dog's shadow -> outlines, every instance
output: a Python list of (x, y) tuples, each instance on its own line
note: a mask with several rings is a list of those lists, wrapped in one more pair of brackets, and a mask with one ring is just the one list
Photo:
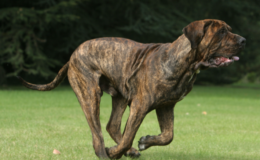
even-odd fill
[[(201, 153), (201, 154), (199, 153), (195, 154), (179, 153), (174, 152), (172, 153), (168, 151), (153, 151), (152, 153), (148, 151), (146, 152), (141, 152), (141, 156), (137, 159), (140, 160), (243, 160), (245, 159), (238, 156), (240, 155), (230, 155), (232, 156), (225, 155), (227, 156), (219, 155), (205, 155)], [(125, 157), (120, 158), (123, 160), (131, 160), (131, 158)]]

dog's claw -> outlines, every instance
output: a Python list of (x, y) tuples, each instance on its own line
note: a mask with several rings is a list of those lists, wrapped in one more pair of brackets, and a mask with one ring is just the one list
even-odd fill
[(127, 151), (124, 155), (127, 157), (133, 158), (137, 158), (141, 156), (141, 155), (136, 149), (132, 148), (131, 149)]
[(138, 145), (139, 151), (141, 151), (145, 150), (145, 144), (140, 144), (140, 141)]
[(130, 152), (132, 153), (127, 153), (123, 154), (127, 157), (134, 158), (138, 158), (142, 155), (138, 152), (139, 153), (134, 153)]
[(143, 151), (143, 150), (147, 149), (147, 147), (146, 143), (147, 139), (152, 139), (155, 137), (153, 136), (148, 135), (146, 136), (141, 137), (139, 141), (138, 140), (138, 145), (139, 151)]
[(146, 138), (145, 136), (144, 136), (140, 138), (139, 142), (144, 142)]
[(141, 137), (139, 141), (138, 140), (138, 145), (139, 151), (142, 151), (146, 149), (145, 146), (144, 142), (145, 142), (146, 139), (150, 137), (150, 135), (145, 136)]

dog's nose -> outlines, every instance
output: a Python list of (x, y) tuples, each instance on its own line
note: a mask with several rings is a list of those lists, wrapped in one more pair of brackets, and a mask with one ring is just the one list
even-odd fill
[(238, 45), (245, 46), (246, 42), (246, 39), (242, 37), (240, 38), (238, 43), (240, 44)]

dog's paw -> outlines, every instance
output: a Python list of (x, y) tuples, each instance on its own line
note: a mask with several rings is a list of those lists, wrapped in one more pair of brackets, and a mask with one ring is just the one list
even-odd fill
[(146, 149), (145, 146), (145, 144), (140, 144), (140, 143), (139, 141), (138, 147), (140, 151), (142, 151)]
[(140, 157), (141, 154), (138, 152), (140, 151), (138, 151), (134, 148), (133, 147), (127, 151), (124, 155), (127, 157), (133, 158), (137, 158)]
[(123, 154), (118, 154), (117, 149), (116, 151), (117, 147), (118, 146), (114, 146), (109, 148), (106, 147), (105, 149), (107, 154), (110, 159), (120, 159), (121, 158)]
[(147, 149), (145, 142), (148, 141), (146, 140), (152, 136), (148, 135), (146, 136), (141, 137), (139, 141), (138, 142), (138, 147), (140, 151), (142, 151), (146, 149)]

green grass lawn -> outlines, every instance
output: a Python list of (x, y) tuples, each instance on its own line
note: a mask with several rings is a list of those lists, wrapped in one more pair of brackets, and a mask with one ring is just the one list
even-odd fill
[[(256, 160), (260, 159), (260, 90), (252, 88), (223, 87), (201, 86), (195, 86), (191, 93), (175, 107), (175, 134), (173, 142), (169, 146), (152, 147), (145, 151), (141, 152), (141, 160), (147, 159), (162, 160), (174, 159), (175, 160), (224, 160), (231, 159), (233, 160), (244, 159)], [(75, 160), (84, 159), (98, 159), (95, 154), (92, 145), (92, 136), (86, 120), (78, 102), (73, 92), (70, 87), (61, 86), (54, 90), (49, 92), (34, 91), (27, 89), (14, 87), (0, 90), (0, 160), (4, 159), (27, 160), (31, 159), (35, 160), (58, 159), (62, 160), (69, 159)], [(150, 135), (158, 135), (160, 131), (155, 112), (153, 111), (146, 117), (137, 133), (133, 145), (136, 149), (138, 141), (141, 136)], [(102, 98), (101, 107), (101, 121), (103, 134), (106, 146), (114, 146), (115, 144), (106, 131), (105, 128), (109, 118), (111, 110), (111, 100), (110, 96), (105, 94)], [(128, 116), (128, 108), (124, 115), (122, 126), (124, 126)], [(52, 153), (53, 149), (59, 150), (61, 154), (56, 156)], [(206, 115), (201, 113), (205, 111)], [(122, 159), (131, 159), (123, 157)]]

